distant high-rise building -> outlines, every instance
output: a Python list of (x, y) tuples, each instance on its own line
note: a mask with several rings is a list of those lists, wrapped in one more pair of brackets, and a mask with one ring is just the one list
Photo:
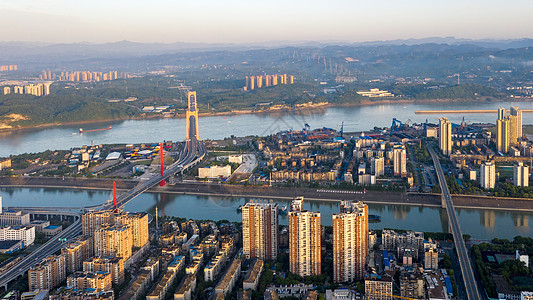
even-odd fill
[(510, 120), (508, 116), (503, 117), (505, 118), (499, 119), (497, 121), (497, 150), (502, 153), (506, 153), (509, 151), (510, 143), (511, 139), (510, 138), (511, 127)]
[(506, 109), (504, 108), (499, 108), (498, 111), (498, 120), (502, 120), (506, 115)]
[(49, 95), (50, 93), (50, 87), (51, 83), (49, 82), (43, 84), (44, 88), (44, 95)]
[(448, 156), (451, 155), (452, 151), (452, 125), (450, 121), (446, 118), (440, 118), (439, 121), (439, 143), (440, 149), (444, 155)]
[(278, 250), (278, 213), (279, 215), (278, 204), (268, 203), (247, 203), (242, 208), (243, 234), (243, 251), (247, 258), (276, 259)]
[(259, 75), (261, 76), (256, 76), (257, 89), (258, 88), (262, 88), (263, 84), (263, 76)]
[(289, 84), (294, 84), (294, 77), (295, 76), (291, 75), (289, 77)]
[(518, 143), (518, 117), (514, 115), (511, 115), (506, 117), (509, 121), (509, 126), (510, 124), (509, 131), (509, 144), (512, 146), (516, 146)]
[(518, 162), (513, 168), (514, 174), (513, 178), (513, 182), (515, 186), (528, 186), (529, 184), (529, 167), (523, 164), (523, 162)]
[(522, 129), (523, 125), (522, 124), (522, 112), (519, 107), (511, 107), (511, 113), (510, 111), (511, 116), (516, 116), (517, 120), (516, 121), (516, 131), (517, 139), (518, 139), (522, 138), (523, 134)]
[(250, 76), (249, 79), (249, 89), (247, 90), (254, 90), (255, 88), (255, 78), (256, 80), (255, 76)]
[(95, 256), (100, 257), (112, 257), (116, 258), (119, 257), (126, 260), (132, 255), (132, 249), (133, 237), (131, 228), (126, 225), (112, 225), (114, 226), (105, 225), (94, 231), (94, 244)]
[(287, 84), (287, 74), (283, 74), (282, 77), (282, 84)]
[(361, 202), (355, 203), (348, 201), (342, 201), (340, 213), (333, 215), (333, 278), (334, 282), (348, 282), (363, 279), (365, 272), (365, 266), (368, 254), (368, 206)]
[(3, 88), (3, 91), (4, 95), (7, 95), (11, 93), (11, 88), (7, 86)]
[(406, 151), (404, 146), (402, 145), (403, 146), (398, 146), (393, 149), (393, 158), (394, 176), (398, 176), (405, 177), (407, 176), (406, 159)]
[(321, 221), (320, 213), (307, 211), (303, 209), (303, 197), (299, 197), (293, 200), (290, 210), (288, 214), (289, 220), (289, 256), (290, 272), (302, 276), (321, 275)]
[(272, 75), (272, 84), (273, 86), (278, 85), (278, 75)]
[(384, 157), (372, 157), (371, 160), (371, 173), (373, 173), (376, 177), (384, 175), (384, 161), (385, 161)]
[(272, 84), (272, 76), (270, 75), (266, 75), (266, 84), (265, 82), (266, 87), (270, 87)]
[(48, 257), (36, 266), (31, 267), (28, 274), (29, 291), (42, 290), (51, 290), (61, 284), (66, 278), (66, 261), (64, 255), (54, 255)]
[(495, 187), (496, 177), (495, 167), (494, 163), (490, 162), (485, 162), (481, 164), (480, 171), (480, 185), (485, 189), (491, 189)]

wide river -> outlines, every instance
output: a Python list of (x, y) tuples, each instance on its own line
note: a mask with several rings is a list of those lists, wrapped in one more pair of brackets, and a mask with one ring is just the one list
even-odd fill
[[(154, 214), (156, 205), (160, 215), (168, 215), (187, 218), (198, 219), (241, 221), (241, 216), (236, 210), (240, 205), (250, 201), (269, 201), (261, 199), (249, 199), (237, 197), (202, 196), (153, 193), (144, 193), (128, 203), (124, 209), (131, 211), (146, 211)], [(462, 231), (476, 239), (491, 239), (495, 237), (512, 239), (515, 235), (532, 236), (533, 231), (528, 222), (533, 216), (533, 212), (512, 212), (493, 210), (457, 209), (458, 216)], [(97, 205), (106, 202), (110, 197), (110, 191), (45, 188), (0, 188), (0, 195), (3, 199), (3, 206), (34, 206), (77, 207)], [(381, 222), (369, 224), (371, 229), (393, 228), (434, 232), (448, 232), (447, 216), (445, 210), (439, 208), (398, 205), (387, 205), (369, 204), (369, 214), (376, 214), (381, 216)], [(304, 204), (306, 209), (321, 212), (322, 225), (332, 225), (332, 214), (340, 212), (338, 202), (327, 202), (309, 201)], [(287, 215), (280, 215), (280, 224), (288, 225)], [(289, 201), (275, 200), (280, 206), (289, 204)]]
[[(200, 137), (204, 139), (222, 139), (229, 136), (266, 135), (288, 129), (301, 130), (307, 122), (313, 128), (326, 127), (340, 129), (340, 124), (344, 121), (344, 132), (351, 132), (371, 129), (375, 126), (382, 127), (390, 127), (393, 117), (405, 122), (409, 120), (418, 123), (427, 121), (438, 124), (438, 119), (442, 115), (415, 115), (416, 110), (484, 109), (496, 109), (503, 106), (508, 109), (512, 106), (518, 106), (525, 109), (533, 109), (533, 102), (490, 102), (474, 103), (456, 102), (454, 103), (402, 104), (355, 107), (334, 107), (321, 110), (307, 111), (302, 111), (298, 113), (271, 113), (205, 117), (199, 119), (199, 129)], [(31, 129), (20, 131), (0, 133), (0, 157), (23, 153), (40, 152), (46, 150), (68, 149), (84, 145), (118, 143), (142, 143), (159, 142), (165, 140), (180, 141), (185, 139), (185, 119), (167, 119), (133, 120), (70, 126)], [(463, 116), (467, 123), (482, 122), (496, 123), (497, 114), (471, 114)], [(107, 127), (113, 125), (112, 130), (99, 131), (86, 133), (82, 135), (78, 134), (80, 126), (87, 130)], [(523, 124), (533, 124), (533, 114), (523, 114)], [(457, 114), (446, 115), (452, 122), (460, 123), (463, 117)]]

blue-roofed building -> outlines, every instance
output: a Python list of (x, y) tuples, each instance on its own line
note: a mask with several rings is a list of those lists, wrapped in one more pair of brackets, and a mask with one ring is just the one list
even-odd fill
[(446, 285), (447, 292), (451, 297), (453, 294), (453, 289), (450, 277), (448, 276), (444, 276), (445, 283)]

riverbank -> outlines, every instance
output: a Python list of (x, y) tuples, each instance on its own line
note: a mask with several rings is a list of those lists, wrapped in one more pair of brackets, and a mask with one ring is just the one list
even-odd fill
[[(287, 114), (291, 113), (302, 114), (307, 114), (314, 111), (319, 111), (335, 107), (361, 107), (383, 105), (394, 105), (443, 103), (468, 102), (479, 101), (481, 104), (486, 103), (510, 101), (510, 99), (491, 99), (487, 100), (463, 99), (420, 99), (416, 100), (410, 99), (397, 99), (363, 100), (351, 103), (330, 103), (315, 107), (309, 107), (294, 109), (265, 111), (257, 111), (249, 109), (245, 110), (233, 110), (225, 112), (200, 112), (199, 117), (226, 116), (250, 114)], [(185, 118), (185, 114), (179, 114), (170, 117), (162, 115), (151, 115), (137, 116), (122, 118), (91, 120), (67, 122), (58, 122), (26, 126), (22, 126), (7, 128), (0, 128), (0, 134), (7, 134), (20, 131), (69, 126), (89, 124), (106, 123), (117, 122), (131, 120), (146, 120), (172, 118), (180, 119)], [(518, 99), (512, 99), (514, 102)]]
[[(349, 193), (349, 191), (321, 190), (306, 188), (273, 187), (265, 186), (247, 186), (223, 184), (214, 184), (190, 182), (181, 182), (174, 185), (158, 186), (153, 188), (148, 192), (161, 193), (232, 197), (280, 199), (289, 200), (297, 196), (301, 196), (310, 201), (335, 201), (348, 200), (363, 201), (368, 203), (435, 207), (441, 207), (441, 199), (439, 194), (406, 193), (369, 191), (365, 193)], [(24, 177), (0, 177), (0, 187), (49, 188), (57, 188), (91, 190), (111, 190), (112, 182), (116, 181), (117, 189), (124, 191), (132, 188), (139, 182), (135, 180), (126, 180), (86, 178), (64, 178)], [(502, 198), (461, 195), (452, 196), (454, 204), (457, 208), (483, 209), (533, 212), (533, 199)]]

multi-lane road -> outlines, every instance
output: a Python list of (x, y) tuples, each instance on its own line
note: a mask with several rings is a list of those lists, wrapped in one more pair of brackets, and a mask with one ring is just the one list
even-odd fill
[(474, 275), (473, 269), (468, 252), (465, 244), (453, 203), (445, 178), (439, 159), (432, 147), (428, 145), (428, 149), (431, 155), (441, 190), (442, 196), (445, 202), (448, 217), (454, 240), (460, 267), (462, 274), (468, 300), (476, 300), (485, 299), (479, 291), (478, 283)]
[[(26, 256), (12, 267), (9, 271), (0, 275), (0, 286), (6, 289), (9, 283), (21, 276), (33, 266), (41, 262), (47, 257), (59, 251), (66, 243), (61, 241), (68, 241), (82, 233), (82, 226), (81, 217), (77, 217), (79, 218), (69, 227), (48, 241), (30, 254)], [(145, 191), (158, 184), (161, 180), (165, 180), (172, 176), (189, 168), (204, 158), (207, 153), (205, 146), (202, 142), (193, 139), (187, 141), (183, 149), (180, 153), (176, 162), (164, 171), (163, 176), (155, 176), (144, 182), (138, 185), (121, 196), (117, 200), (117, 206), (123, 205)], [(43, 211), (40, 207), (38, 212), (43, 213)], [(54, 211), (60, 215), (61, 212)], [(105, 208), (110, 208), (108, 204)], [(72, 214), (72, 212), (67, 213)]]
[(141, 183), (117, 198), (117, 207), (122, 206), (140, 194), (146, 191), (159, 183), (160, 181), (165, 180), (174, 175), (183, 171), (194, 165), (205, 157), (207, 150), (202, 142), (195, 139), (189, 140), (185, 143), (183, 151), (180, 152), (176, 161), (164, 171), (163, 176), (155, 176)]

